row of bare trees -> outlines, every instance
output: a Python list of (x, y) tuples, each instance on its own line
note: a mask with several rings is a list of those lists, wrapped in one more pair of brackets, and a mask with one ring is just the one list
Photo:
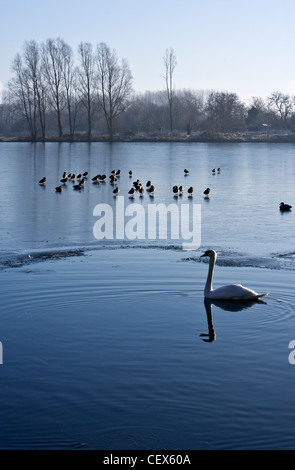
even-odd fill
[(75, 135), (82, 132), (90, 142), (94, 134), (107, 133), (111, 141), (115, 132), (134, 134), (139, 133), (163, 133), (184, 132), (189, 134), (201, 131), (211, 135), (219, 133), (244, 131), (245, 130), (258, 131), (264, 128), (271, 129), (295, 129), (295, 102), (294, 97), (276, 91), (265, 99), (255, 97), (247, 104), (243, 103), (235, 93), (217, 91), (191, 90), (175, 90), (173, 81), (177, 60), (173, 48), (166, 49), (163, 60), (165, 86), (158, 92), (134, 93), (132, 89), (132, 76), (128, 63), (125, 59), (119, 61), (116, 52), (103, 42), (94, 47), (89, 43), (81, 42), (75, 56), (71, 47), (61, 38), (47, 40), (39, 45), (36, 41), (28, 41), (24, 43), (22, 52), (17, 54), (12, 63), (12, 76), (3, 103), (0, 107), (0, 133), (15, 133), (22, 134), (29, 129), (31, 139), (44, 138), (50, 133), (56, 134), (61, 140), (66, 135), (73, 140)]
[(78, 48), (78, 55), (79, 65), (75, 65), (73, 50), (63, 39), (57, 38), (48, 40), (40, 45), (34, 40), (25, 42), (22, 53), (18, 53), (13, 61), (12, 67), (13, 77), (9, 83), (9, 92), (11, 103), (14, 107), (26, 120), (32, 139), (36, 139), (39, 133), (45, 139), (46, 127), (46, 119), (49, 113), (54, 113), (59, 139), (63, 137), (63, 127), (66, 115), (70, 138), (74, 137), (78, 113), (83, 106), (87, 115), (87, 136), (91, 138), (92, 125), (94, 113), (99, 111), (103, 113), (109, 134), (112, 140), (114, 119), (125, 111), (132, 89), (132, 76), (127, 61), (123, 60), (119, 63), (116, 52), (104, 43), (98, 44), (95, 51), (90, 43), (81, 43)]

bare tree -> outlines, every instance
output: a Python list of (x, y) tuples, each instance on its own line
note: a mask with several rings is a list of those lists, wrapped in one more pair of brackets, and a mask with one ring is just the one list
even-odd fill
[(246, 122), (249, 130), (253, 130), (255, 131), (260, 130), (263, 128), (269, 131), (272, 126), (277, 119), (274, 112), (270, 107), (268, 102), (263, 99), (259, 97), (252, 97), (248, 106)]
[(272, 107), (278, 115), (281, 121), (285, 122), (290, 115), (292, 114), (293, 108), (293, 104), (291, 99), (289, 95), (283, 94), (282, 92), (276, 91), (278, 92), (273, 92), (268, 98), (268, 102), (271, 108)]
[(36, 76), (36, 65), (35, 58), (29, 52), (28, 43), (25, 47), (25, 54), (21, 55), (20, 52), (16, 55), (12, 64), (12, 69), (14, 76), (9, 84), (10, 91), (14, 98), (14, 103), (20, 110), (27, 122), (30, 132), (32, 140), (35, 140), (37, 136), (37, 128), (38, 106)]
[(80, 66), (78, 70), (78, 79), (79, 87), (81, 92), (81, 96), (82, 104), (85, 106), (87, 114), (87, 125), (88, 129), (87, 134), (89, 142), (91, 140), (92, 124), (94, 108), (93, 104), (94, 94), (94, 62), (93, 49), (91, 43), (80, 43), (78, 47), (78, 52), (80, 60)]
[(121, 64), (118, 63), (118, 59), (115, 50), (112, 51), (105, 43), (100, 43), (97, 47), (96, 55), (97, 77), (97, 90), (98, 100), (104, 114), (109, 134), (110, 141), (113, 141), (114, 123), (115, 118), (125, 111), (128, 103), (128, 99), (132, 91), (132, 75), (128, 64), (126, 60), (122, 59)]
[(65, 53), (68, 46), (66, 44), (60, 37), (56, 39), (48, 39), (43, 46), (43, 63), (52, 105), (56, 113), (59, 137), (61, 138), (63, 134), (62, 115), (62, 111), (64, 110), (66, 103), (66, 96), (63, 70)]
[(76, 68), (74, 68), (73, 58), (73, 54), (72, 50), (70, 46), (64, 43), (62, 49), (62, 60), (63, 62), (62, 67), (62, 71), (64, 83), (68, 114), (69, 128), (71, 141), (74, 137), (75, 121), (77, 111), (77, 107), (76, 80)]
[(244, 105), (240, 101), (238, 97), (235, 93), (219, 92), (211, 91), (208, 96), (206, 109), (207, 113), (207, 131), (213, 134), (216, 132), (234, 132), (244, 129), (246, 112)]
[(35, 122), (36, 110), (34, 106), (30, 87), (24, 67), (22, 58), (20, 53), (17, 53), (13, 61), (12, 66), (12, 72), (14, 73), (14, 77), (10, 80), (9, 85), (9, 89), (11, 94), (14, 98), (14, 102), (15, 106), (19, 105), (20, 109), (26, 120), (29, 128), (32, 140), (35, 140), (36, 136), (36, 129)]
[(165, 126), (166, 116), (166, 107), (162, 103), (162, 91), (158, 92), (146, 92), (143, 94), (134, 95), (128, 108), (124, 114), (124, 123), (128, 128), (129, 130), (137, 132), (158, 133)]
[(12, 125), (15, 121), (13, 99), (11, 91), (9, 87), (8, 88), (3, 90), (2, 95), (2, 102), (0, 105), (0, 134), (5, 134), (9, 133)]
[(174, 50), (171, 46), (168, 50), (167, 48), (163, 57), (163, 60), (165, 68), (165, 79), (167, 95), (169, 107), (170, 132), (172, 133), (173, 129), (173, 100), (174, 96), (173, 83), (173, 76), (175, 68), (177, 64), (176, 57)]
[(23, 55), (26, 66), (28, 77), (32, 84), (33, 96), (36, 103), (37, 110), (41, 129), (42, 137), (45, 138), (45, 125), (46, 117), (47, 95), (47, 91), (45, 82), (44, 77), (41, 57), (40, 48), (36, 41), (32, 40), (30, 41), (25, 41)]
[(192, 128), (196, 126), (198, 120), (200, 120), (204, 109), (204, 91), (196, 91), (185, 89), (178, 91), (177, 95), (182, 105), (182, 110), (181, 114), (183, 119), (184, 119), (186, 124), (187, 134), (190, 135)]

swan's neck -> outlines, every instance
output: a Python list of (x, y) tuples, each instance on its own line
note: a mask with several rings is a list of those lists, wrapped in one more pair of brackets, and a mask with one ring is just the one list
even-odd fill
[(205, 295), (212, 291), (213, 275), (214, 268), (216, 259), (216, 255), (215, 255), (211, 257), (210, 258), (208, 273), (207, 279), (204, 291)]

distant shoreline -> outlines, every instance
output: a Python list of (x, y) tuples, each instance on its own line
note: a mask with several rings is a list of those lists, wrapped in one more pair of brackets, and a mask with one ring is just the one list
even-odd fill
[[(202, 133), (190, 135), (182, 134), (178, 133), (173, 135), (166, 135), (158, 133), (149, 135), (143, 134), (122, 134), (113, 136), (112, 142), (141, 143), (163, 143), (167, 142), (184, 143), (267, 143), (295, 143), (295, 133), (278, 133), (242, 132), (240, 133), (217, 133), (213, 135)], [(106, 143), (110, 142), (108, 135), (93, 136), (89, 142), (86, 135), (76, 134), (72, 140), (68, 135), (61, 138), (54, 136), (48, 136), (44, 138), (38, 138), (33, 140), (28, 136), (0, 136), (0, 142), (29, 142), (33, 143), (42, 142), (60, 142), (58, 143), (69, 142), (77, 143), (79, 142), (90, 143), (101, 142)]]

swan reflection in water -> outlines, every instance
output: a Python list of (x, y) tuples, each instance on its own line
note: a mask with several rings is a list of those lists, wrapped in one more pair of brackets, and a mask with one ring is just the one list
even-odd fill
[[(204, 303), (206, 311), (208, 326), (208, 334), (200, 334), (200, 336), (204, 342), (212, 342), (216, 340), (216, 335), (213, 323), (212, 312), (212, 306), (213, 304), (223, 310), (234, 312), (238, 312), (249, 308), (257, 304), (266, 304), (268, 303), (260, 299), (255, 300), (251, 301), (234, 301), (220, 300), (204, 298)], [(206, 339), (203, 338), (206, 337)]]

